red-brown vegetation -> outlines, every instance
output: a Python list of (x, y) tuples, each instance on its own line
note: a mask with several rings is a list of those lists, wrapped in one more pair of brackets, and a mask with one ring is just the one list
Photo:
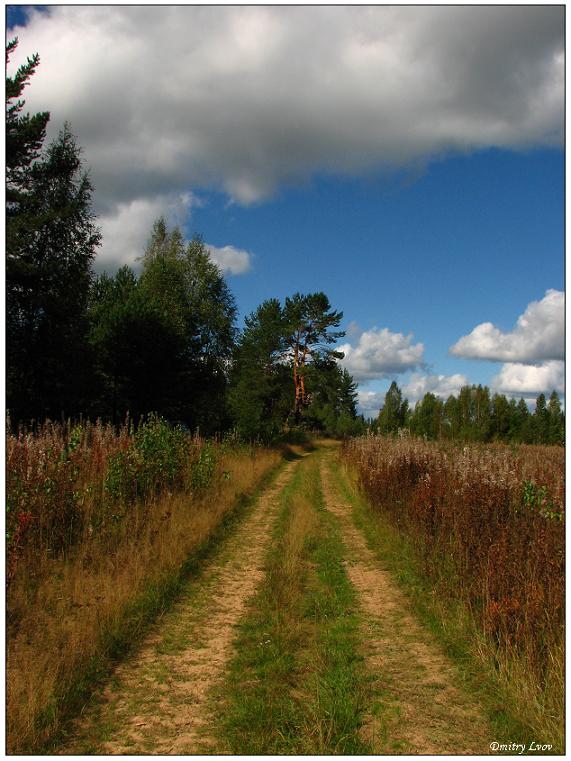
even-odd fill
[(519, 662), (543, 710), (563, 712), (561, 703), (553, 708), (553, 700), (561, 701), (564, 610), (564, 453), (561, 448), (541, 446), (473, 445), (427, 442), (421, 439), (372, 436), (349, 441), (344, 448), (344, 458), (355, 470), (371, 504), (403, 532), (412, 543), (428, 577), (434, 581), (440, 594), (464, 602), (498, 662)]

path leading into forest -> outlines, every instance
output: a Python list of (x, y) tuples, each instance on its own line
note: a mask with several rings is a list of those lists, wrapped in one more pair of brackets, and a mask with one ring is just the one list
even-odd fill
[[(212, 695), (224, 682), (228, 666), (235, 653), (236, 628), (261, 584), (272, 583), (265, 576), (264, 565), (285, 490), (300, 462), (288, 462), (199, 577), (191, 581), (179, 602), (159, 620), (141, 647), (117, 668), (110, 682), (73, 725), (69, 740), (59, 753), (111, 755), (133, 754), (168, 755), (212, 754), (224, 751), (219, 742), (217, 707)], [(474, 698), (460, 691), (455, 670), (426, 629), (414, 617), (408, 601), (353, 523), (350, 504), (342, 495), (332, 469), (337, 467), (334, 447), (307, 455), (318, 460), (324, 506), (333, 516), (347, 552), (343, 564), (356, 593), (361, 617), (360, 646), (373, 697), (360, 731), (363, 741), (377, 754), (481, 754), (489, 752), (490, 729)]]

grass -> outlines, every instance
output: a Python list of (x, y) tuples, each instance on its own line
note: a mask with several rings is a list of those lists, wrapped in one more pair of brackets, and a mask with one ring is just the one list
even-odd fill
[(319, 486), (318, 459), (317, 455), (301, 465), (296, 476), (283, 494), (283, 504), (266, 565), (267, 576), (241, 625), (227, 681), (217, 692), (216, 698), (223, 705), (220, 741), (233, 754), (363, 754), (371, 751), (359, 737), (365, 704), (366, 684), (357, 642), (358, 617), (353, 591), (343, 567), (343, 547), (333, 519), (325, 510)]
[(103, 542), (78, 545), (73, 555), (44, 563), (40, 580), (22, 563), (10, 589), (12, 619), (8, 634), (8, 747), (10, 753), (49, 752), (63, 736), (67, 720), (82, 709), (97, 684), (110, 673), (112, 666), (134, 646), (148, 630), (150, 624), (176, 600), (188, 578), (199, 573), (204, 564), (249, 508), (258, 492), (274, 474), (283, 460), (279, 451), (257, 450), (255, 458), (244, 452), (226, 452), (218, 459), (211, 487), (199, 496), (186, 493), (162, 494), (151, 506), (142, 505), (135, 508), (145, 511), (145, 523), (142, 531), (127, 533), (111, 547)]
[(516, 741), (528, 745), (539, 736), (543, 742), (552, 743), (555, 752), (561, 752), (564, 746), (562, 737), (553, 735), (552, 728), (538, 730), (537, 713), (525, 700), (527, 695), (521, 693), (522, 680), (513, 666), (498, 662), (484, 636), (467, 608), (459, 601), (442, 594), (437, 584), (428, 577), (422, 561), (413, 545), (383, 513), (371, 507), (367, 497), (360, 492), (355, 474), (348, 467), (333, 470), (338, 489), (352, 506), (354, 523), (363, 533), (369, 546), (390, 572), (406, 595), (419, 619), (433, 634), (445, 652), (455, 664), (463, 687), (475, 696), (488, 715), (495, 738), (502, 742)]

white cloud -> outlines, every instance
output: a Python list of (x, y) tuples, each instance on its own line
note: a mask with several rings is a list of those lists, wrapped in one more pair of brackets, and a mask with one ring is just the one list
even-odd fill
[(42, 61), (25, 95), (28, 110), (51, 110), (52, 133), (68, 119), (84, 152), (96, 189), (96, 210), (103, 215), (109, 232), (114, 218), (138, 217), (137, 203), (159, 204), (159, 198), (175, 198), (190, 189), (214, 187), (245, 204), (265, 199), (282, 184), (303, 181), (317, 172), (358, 174), (388, 167), (414, 165), (450, 151), (474, 150), (492, 146), (512, 149), (562, 144), (564, 89), (564, 8), (560, 6), (366, 6), (142, 6), (52, 5), (45, 12), (31, 11), (28, 26), (11, 30), (21, 41), (10, 65), (10, 71), (37, 50)]
[(492, 380), (491, 385), (493, 390), (508, 396), (527, 396), (542, 393), (549, 394), (553, 389), (563, 394), (565, 385), (565, 365), (563, 361), (553, 360), (534, 365), (515, 363), (505, 363), (499, 373)]
[[(153, 199), (141, 198), (117, 204), (113, 211), (100, 217), (98, 221), (101, 228), (103, 237), (101, 249), (96, 261), (96, 270), (112, 272), (123, 265), (127, 265), (137, 269), (141, 266), (141, 260), (151, 233), (153, 222), (161, 216), (166, 217), (170, 225), (182, 225), (192, 208), (201, 202), (189, 192), (175, 196), (171, 195), (159, 196)], [(251, 253), (230, 245), (219, 247), (206, 243), (206, 247), (212, 260), (219, 266), (223, 273), (242, 274), (250, 270), (251, 264)]]
[(376, 418), (378, 415), (380, 410), (384, 403), (386, 392), (378, 392), (358, 390), (358, 397), (357, 404), (359, 413), (364, 415), (365, 418)]
[(248, 251), (237, 248), (231, 245), (227, 245), (222, 247), (217, 247), (207, 243), (207, 248), (211, 258), (220, 268), (223, 272), (227, 272), (231, 274), (242, 274), (250, 270), (252, 256)]
[(347, 343), (339, 346), (338, 350), (344, 352), (344, 358), (341, 362), (357, 381), (370, 380), (388, 378), (415, 368), (423, 366), (423, 357), (424, 347), (422, 343), (412, 344), (413, 335), (404, 336), (400, 333), (394, 333), (386, 328), (381, 329), (373, 328), (362, 333), (356, 346)]
[(153, 198), (136, 198), (131, 201), (118, 203), (110, 210), (99, 217), (98, 222), (103, 236), (101, 249), (96, 261), (96, 269), (112, 271), (124, 265), (139, 267), (137, 262), (143, 255), (152, 230), (153, 223), (161, 216), (165, 216), (172, 225), (181, 224), (184, 217), (193, 205), (195, 199), (189, 192), (177, 196), (169, 195), (160, 195)]
[(513, 331), (505, 333), (489, 322), (478, 325), (469, 335), (461, 337), (450, 349), (450, 353), (459, 357), (516, 363), (535, 364), (543, 360), (561, 360), (564, 356), (564, 293), (550, 288), (541, 301), (531, 302), (519, 318)]
[(445, 400), (451, 395), (458, 396), (460, 389), (464, 386), (469, 384), (468, 378), (462, 374), (454, 374), (449, 376), (443, 375), (430, 375), (424, 376), (417, 373), (413, 373), (409, 381), (402, 388), (403, 397), (407, 397), (412, 407), (419, 400), (423, 398), (426, 393), (431, 393)]

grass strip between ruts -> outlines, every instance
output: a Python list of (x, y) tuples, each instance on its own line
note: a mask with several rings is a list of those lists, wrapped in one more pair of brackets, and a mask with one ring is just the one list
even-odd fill
[(318, 452), (303, 463), (283, 494), (283, 502), (266, 565), (266, 578), (241, 624), (227, 680), (217, 692), (216, 699), (222, 702), (220, 739), (225, 751), (242, 754), (366, 754), (372, 751), (358, 736), (364, 714), (366, 683), (358, 650), (358, 616), (354, 592), (343, 566), (344, 548), (333, 517), (325, 509), (319, 483), (319, 459), (322, 455)]

